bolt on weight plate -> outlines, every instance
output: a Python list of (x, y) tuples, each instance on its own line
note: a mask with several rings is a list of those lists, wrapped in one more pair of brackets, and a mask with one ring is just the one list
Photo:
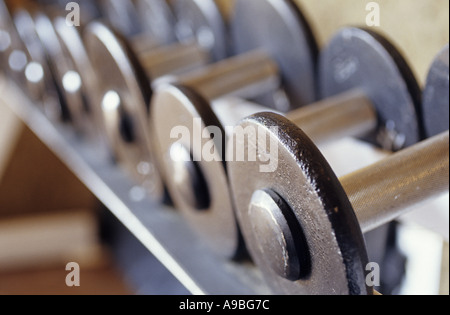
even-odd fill
[(449, 129), (449, 46), (447, 45), (439, 54), (435, 59), (432, 65), (428, 76), (423, 98), (423, 108), (422, 112), (423, 116), (425, 133), (425, 137), (431, 137)]
[[(234, 161), (227, 164), (239, 222), (248, 248), (252, 257), (263, 272), (266, 280), (275, 293), (308, 295), (323, 294), (366, 294), (370, 292), (365, 283), (365, 270), (368, 260), (363, 238), (358, 222), (346, 194), (328, 163), (317, 148), (301, 130), (285, 118), (274, 114), (259, 114), (242, 121), (241, 127), (265, 133), (266, 148), (272, 147), (276, 142), (278, 153), (278, 167), (275, 172), (260, 172), (261, 163), (248, 161), (242, 162)], [(258, 142), (235, 139), (236, 145), (244, 150), (255, 150)], [(263, 221), (260, 213), (272, 209), (267, 215), (273, 219)], [(279, 205), (295, 205), (295, 211), (288, 209)], [(268, 126), (277, 126), (277, 133), (270, 130)], [(286, 251), (280, 252), (280, 247), (284, 242)], [(298, 226), (292, 226), (293, 222), (297, 222)]]
[(365, 139), (375, 144), (394, 151), (414, 144), (421, 140), (422, 133), (419, 121), (421, 108), (421, 92), (418, 84), (411, 70), (397, 49), (383, 37), (370, 30), (355, 28), (345, 28), (339, 32), (321, 52), (319, 63), (319, 85), (321, 97), (326, 98), (354, 89), (360, 89), (374, 105), (379, 119), (379, 125), (376, 133)]
[[(227, 137), (223, 117), (219, 117), (213, 108), (211, 102), (219, 97), (239, 92), (260, 94), (261, 81), (265, 87), (279, 86), (279, 79), (277, 63), (281, 58), (298, 59), (305, 58), (300, 63), (314, 69), (312, 57), (309, 39), (309, 31), (302, 30), (304, 21), (300, 22), (301, 16), (291, 2), (283, 0), (260, 0), (256, 1), (238, 0), (235, 7), (236, 12), (233, 20), (235, 37), (242, 40), (244, 35), (238, 35), (238, 25), (244, 28), (244, 22), (249, 21), (264, 28), (269, 18), (274, 29), (269, 35), (282, 34), (287, 31), (297, 49), (302, 45), (300, 55), (286, 53), (284, 49), (276, 48), (275, 43), (269, 44), (269, 40), (250, 36), (247, 30), (242, 30), (250, 40), (257, 38), (251, 45), (242, 46), (241, 54), (206, 67), (195, 73), (180, 79), (181, 84), (175, 84), (160, 88), (152, 100), (150, 116), (162, 166), (166, 175), (168, 188), (177, 207), (201, 237), (219, 254), (228, 258), (240, 255), (244, 247), (236, 224), (231, 195), (229, 189), (225, 161), (224, 148)], [(216, 135), (202, 138), (203, 145), (214, 143), (214, 150), (218, 156), (212, 161), (204, 161), (202, 154), (203, 147), (197, 148), (189, 143), (183, 143), (184, 149), (197, 160), (198, 171), (195, 177), (205, 179), (208, 189), (202, 192), (208, 201), (207, 207), (204, 206), (204, 199), (194, 195), (192, 187), (185, 189), (194, 182), (191, 177), (180, 174), (192, 175), (192, 163), (180, 163), (174, 160), (175, 152), (183, 152), (175, 147), (180, 144), (170, 136), (173, 130), (184, 125), (192, 136), (200, 125), (220, 132), (221, 136)], [(203, 205), (201, 210), (197, 205), (200, 201)], [(284, 65), (280, 72), (285, 71)], [(198, 125), (192, 122), (198, 120)], [(248, 115), (248, 112), (239, 119)], [(302, 105), (298, 103), (292, 106)]]
[(236, 146), (245, 152), (253, 152), (255, 156), (270, 156), (276, 163), (268, 173), (260, 168), (268, 162), (249, 160), (228, 162), (228, 170), (239, 222), (248, 248), (255, 261), (276, 293), (299, 294), (362, 294), (371, 293), (371, 289), (365, 287), (365, 272), (367, 257), (362, 234), (379, 227), (414, 209), (416, 205), (448, 193), (449, 185), (449, 135), (448, 131), (395, 154), (379, 162), (338, 179), (318, 148), (300, 128), (282, 116), (270, 113), (261, 113), (243, 120), (239, 126), (248, 132), (248, 137), (241, 137), (238, 130), (233, 137)]

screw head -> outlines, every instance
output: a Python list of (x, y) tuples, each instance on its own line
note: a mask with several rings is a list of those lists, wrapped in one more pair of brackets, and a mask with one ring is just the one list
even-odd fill
[(298, 225), (293, 224), (291, 216), (295, 216), (288, 205), (278, 194), (270, 190), (258, 190), (253, 194), (248, 211), (251, 224), (252, 231), (259, 242), (259, 249), (267, 259), (267, 263), (275, 273), (281, 277), (291, 281), (296, 281), (300, 279), (306, 266), (302, 266), (300, 255), (306, 256), (310, 254), (299, 251), (307, 250), (307, 246), (300, 246), (305, 245), (302, 231), (297, 229)]

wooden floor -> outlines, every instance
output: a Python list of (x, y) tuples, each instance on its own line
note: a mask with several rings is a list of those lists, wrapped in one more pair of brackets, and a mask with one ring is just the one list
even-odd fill
[(125, 284), (118, 271), (112, 267), (90, 270), (81, 270), (80, 287), (75, 288), (67, 287), (65, 281), (68, 272), (65, 271), (65, 267), (61, 267), (47, 270), (33, 271), (5, 274), (0, 274), (0, 295), (129, 295), (133, 293)]

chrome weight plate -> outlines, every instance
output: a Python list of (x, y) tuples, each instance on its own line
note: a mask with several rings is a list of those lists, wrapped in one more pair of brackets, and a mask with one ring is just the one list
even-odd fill
[(96, 72), (100, 78), (98, 93), (95, 98), (101, 100), (101, 108), (102, 116), (98, 122), (106, 132), (109, 143), (109, 147), (113, 149), (113, 153), (117, 160), (136, 178), (140, 181), (155, 198), (163, 198), (163, 185), (151, 152), (152, 145), (147, 132), (148, 124), (148, 108), (152, 95), (151, 83), (139, 62), (136, 55), (129, 46), (127, 40), (100, 22), (93, 22), (87, 27), (84, 36), (87, 51)]

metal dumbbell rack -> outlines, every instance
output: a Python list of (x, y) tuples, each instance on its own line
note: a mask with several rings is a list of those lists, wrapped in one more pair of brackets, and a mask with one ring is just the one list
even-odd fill
[[(8, 105), (25, 123), (68, 167), (92, 192), (156, 257), (189, 290), (195, 294), (265, 294), (270, 292), (264, 282), (262, 273), (250, 262), (234, 262), (215, 255), (204, 242), (192, 230), (181, 216), (173, 209), (155, 202), (147, 197), (144, 189), (136, 185), (124, 171), (107, 162), (108, 157), (96, 154), (96, 143), (82, 140), (68, 125), (48, 119), (42, 111), (27, 97), (23, 93), (16, 83), (0, 76), (0, 101)], [(377, 161), (384, 155), (377, 149), (354, 142), (355, 149), (363, 151)], [(336, 154), (336, 164), (342, 155)]]
[(94, 155), (95, 145), (82, 141), (74, 135), (71, 129), (61, 124), (52, 122), (28, 99), (22, 95), (21, 91), (15, 84), (0, 77), (0, 101), (9, 105), (18, 116), (39, 138), (75, 175), (148, 249), (192, 294), (263, 294), (268, 292), (263, 283), (262, 277), (253, 265), (231, 262), (215, 256), (206, 245), (202, 244), (183, 219), (171, 208), (163, 206), (146, 197), (142, 188), (136, 186), (122, 170), (108, 163), (100, 157)]

